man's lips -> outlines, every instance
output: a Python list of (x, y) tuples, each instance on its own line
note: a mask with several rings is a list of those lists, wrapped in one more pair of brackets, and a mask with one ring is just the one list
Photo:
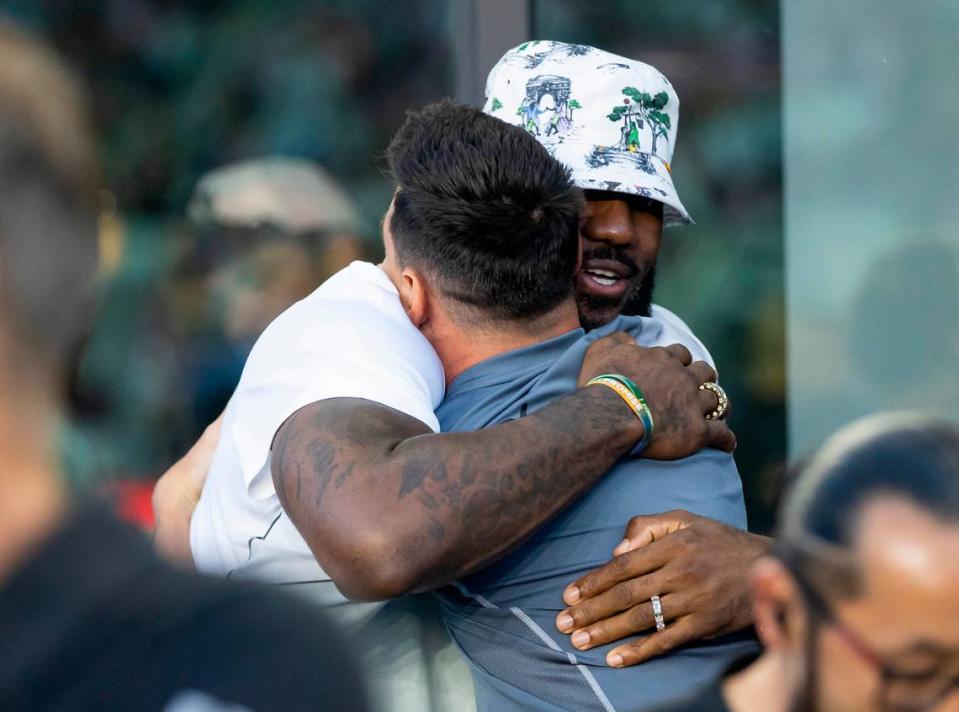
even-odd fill
[(636, 272), (620, 261), (604, 259), (585, 259), (576, 278), (578, 292), (590, 294), (608, 299), (622, 299), (629, 285), (629, 280)]

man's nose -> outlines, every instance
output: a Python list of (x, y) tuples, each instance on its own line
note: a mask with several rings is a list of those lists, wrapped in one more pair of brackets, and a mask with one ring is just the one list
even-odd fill
[(619, 247), (628, 247), (633, 239), (633, 228), (629, 204), (625, 201), (612, 200), (610, 201), (591, 201), (589, 207), (589, 216), (583, 227), (583, 236), (592, 241), (605, 243)]

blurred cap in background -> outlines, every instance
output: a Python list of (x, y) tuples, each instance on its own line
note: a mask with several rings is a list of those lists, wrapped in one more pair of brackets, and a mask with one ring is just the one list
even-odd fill
[(272, 226), (280, 231), (294, 234), (314, 232), (356, 231), (358, 223), (357, 212), (352, 202), (327, 171), (315, 163), (306, 160), (280, 157), (268, 157), (231, 164), (206, 174), (199, 182), (189, 203), (188, 216), (193, 223), (199, 226), (214, 224), (233, 227), (252, 227)]

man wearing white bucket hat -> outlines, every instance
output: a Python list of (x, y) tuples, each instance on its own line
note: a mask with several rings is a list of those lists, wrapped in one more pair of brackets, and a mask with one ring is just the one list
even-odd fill
[[(649, 315), (656, 258), (663, 227), (693, 223), (672, 182), (671, 163), (679, 120), (679, 99), (667, 78), (650, 65), (586, 46), (542, 41), (526, 43), (506, 53), (492, 70), (487, 82), (484, 112), (530, 131), (555, 157), (571, 169), (575, 184), (584, 190), (590, 203), (585, 216), (583, 267), (578, 277), (577, 292), (584, 327), (605, 324), (618, 314)], [(601, 223), (590, 230), (590, 222)]]
[(527, 129), (559, 160), (571, 168), (574, 182), (584, 190), (607, 191), (655, 200), (662, 205), (665, 226), (693, 222), (678, 196), (671, 177), (671, 163), (678, 123), (679, 98), (667, 78), (652, 66), (587, 46), (544, 41), (527, 43), (507, 53), (491, 71), (487, 83), (484, 112)]
[[(577, 297), (581, 321), (586, 328), (604, 325), (620, 314), (652, 316), (685, 333), (684, 343), (706, 349), (678, 317), (651, 301), (662, 228), (693, 223), (672, 182), (671, 167), (679, 120), (679, 99), (668, 79), (653, 66), (591, 47), (547, 41), (527, 42), (506, 53), (491, 71), (487, 82), (484, 112), (525, 128), (572, 171), (574, 182), (585, 191), (587, 206), (581, 218), (582, 268), (577, 277)], [(572, 646), (585, 651), (650, 629), (657, 623), (650, 599), (663, 593), (656, 588), (656, 577), (683, 581), (682, 592), (664, 604), (666, 618), (677, 621), (664, 630), (612, 649), (606, 657), (609, 663), (630, 666), (669, 651), (686, 641), (732, 631), (750, 624), (749, 595), (746, 589), (748, 565), (767, 550), (770, 541), (683, 511), (633, 519), (615, 561), (570, 585), (563, 597), (570, 607), (557, 616), (557, 628), (572, 636)], [(678, 529), (676, 536), (661, 536)]]

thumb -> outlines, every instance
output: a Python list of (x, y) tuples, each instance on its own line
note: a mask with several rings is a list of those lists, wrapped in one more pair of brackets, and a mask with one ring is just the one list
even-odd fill
[(634, 517), (628, 524), (625, 537), (613, 551), (613, 556), (619, 556), (630, 551), (638, 549), (648, 545), (657, 540), (686, 527), (688, 523), (685, 518), (673, 513), (660, 514)]

